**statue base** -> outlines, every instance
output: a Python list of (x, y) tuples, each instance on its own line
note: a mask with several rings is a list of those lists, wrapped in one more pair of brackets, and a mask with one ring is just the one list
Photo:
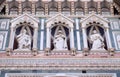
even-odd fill
[(32, 51), (29, 49), (15, 49), (12, 53), (12, 55), (32, 55)]
[(103, 49), (92, 49), (88, 52), (95, 52), (96, 54), (96, 52), (100, 53), (109, 52), (107, 50)]
[(71, 55), (71, 52), (68, 50), (52, 50), (50, 54), (51, 55)]

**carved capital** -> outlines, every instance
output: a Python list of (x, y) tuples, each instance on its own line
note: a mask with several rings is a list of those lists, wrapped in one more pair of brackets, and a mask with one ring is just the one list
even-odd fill
[(71, 55), (74, 56), (76, 55), (76, 49), (75, 48), (71, 48)]
[(6, 51), (7, 56), (11, 56), (10, 55), (13, 50), (11, 48), (7, 48)]
[(45, 55), (48, 56), (50, 52), (50, 48), (46, 48), (45, 51)]
[(111, 56), (115, 55), (114, 54), (115, 49), (113, 48), (109, 48), (108, 50)]
[(84, 56), (87, 56), (89, 53), (89, 49), (87, 48), (83, 48), (83, 52)]
[(32, 52), (34, 56), (36, 56), (38, 52), (37, 48), (32, 48)]

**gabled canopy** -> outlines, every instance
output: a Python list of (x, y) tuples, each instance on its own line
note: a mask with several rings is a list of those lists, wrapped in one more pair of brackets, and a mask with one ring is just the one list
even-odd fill
[(86, 28), (88, 26), (85, 24), (89, 24), (91, 22), (100, 22), (98, 23), (103, 24), (103, 27), (108, 28), (109, 26), (108, 25), (109, 21), (105, 18), (104, 18), (101, 16), (97, 15), (93, 13), (93, 14), (90, 15), (82, 19), (81, 22), (83, 25), (81, 26)]
[[(48, 19), (46, 22), (48, 24), (54, 24), (56, 22), (64, 22), (66, 25), (67, 23), (69, 27), (73, 27), (73, 25), (71, 25), (75, 22), (73, 20), (61, 14), (58, 14), (54, 16), (53, 17)], [(50, 27), (52, 25), (47, 25), (47, 27)]]
[(31, 22), (29, 23), (33, 24), (32, 27), (37, 28), (39, 27), (35, 24), (38, 24), (39, 20), (35, 18), (28, 14), (24, 14), (12, 20), (11, 21), (12, 24), (15, 24), (10, 27), (16, 27), (16, 24), (19, 24), (21, 22)]

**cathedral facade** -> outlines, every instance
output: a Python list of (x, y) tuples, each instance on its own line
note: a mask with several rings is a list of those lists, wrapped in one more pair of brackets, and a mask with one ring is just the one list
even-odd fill
[(120, 0), (0, 0), (0, 77), (120, 77)]

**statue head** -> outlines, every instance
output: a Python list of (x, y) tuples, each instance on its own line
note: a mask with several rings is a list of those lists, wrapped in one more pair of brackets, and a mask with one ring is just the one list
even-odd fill
[(26, 34), (27, 32), (25, 28), (22, 32), (22, 33)]
[(97, 31), (95, 30), (93, 30), (93, 34), (97, 33)]
[(58, 36), (60, 34), (62, 34), (62, 30), (59, 30), (58, 32)]

